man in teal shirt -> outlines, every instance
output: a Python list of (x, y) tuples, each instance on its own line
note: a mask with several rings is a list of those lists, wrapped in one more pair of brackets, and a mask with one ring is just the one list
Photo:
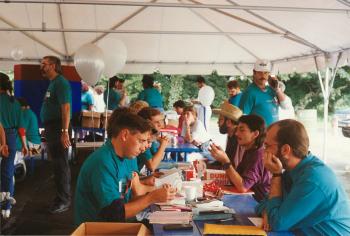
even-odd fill
[(273, 174), (269, 196), (257, 206), (256, 212), (263, 215), (263, 225), (265, 230), (282, 231), (288, 230), (292, 231), (298, 235), (350, 235), (350, 207), (349, 200), (346, 193), (332, 170), (316, 157), (308, 153), (309, 143), (309, 138), (303, 125), (299, 122), (295, 120), (290, 119), (279, 121), (271, 125), (268, 130), (265, 141), (265, 147), (264, 166)]
[(125, 105), (126, 97), (126, 93), (122, 93), (118, 92), (118, 87), (121, 82), (120, 83), (120, 78), (116, 77), (118, 76), (114, 76), (109, 79), (109, 83), (108, 85), (109, 89), (105, 90), (104, 93), (104, 101), (106, 105), (108, 110), (114, 110)]
[[(281, 91), (277, 85), (277, 79), (270, 76), (270, 63), (266, 60), (258, 60), (255, 64), (253, 72), (253, 83), (249, 85), (242, 95), (239, 106), (244, 114), (254, 114), (259, 115), (264, 118), (267, 127), (268, 126), (278, 120), (278, 109), (279, 103), (285, 100), (285, 94)], [(269, 85), (265, 85), (268, 83), (269, 81)]]
[(68, 149), (71, 144), (70, 141), (70, 123), (71, 115), (72, 93), (69, 82), (63, 77), (62, 72), (60, 59), (54, 56), (47, 56), (42, 59), (40, 67), (42, 75), (50, 80), (50, 83), (46, 93), (44, 99), (41, 109), (41, 121), (43, 122), (45, 130), (45, 135), (48, 146), (48, 150), (53, 161), (54, 177), (56, 188), (56, 196), (50, 209), (50, 213), (54, 214), (66, 211), (69, 209), (71, 200), (70, 184), (71, 178), (70, 168), (68, 160)]
[(126, 112), (119, 113), (116, 109), (112, 114), (109, 121), (107, 131), (109, 140), (100, 148), (90, 155), (81, 168), (77, 183), (75, 198), (75, 224), (78, 225), (84, 222), (101, 221), (125, 221), (134, 216), (150, 205), (157, 202), (164, 202), (174, 198), (175, 190), (168, 186), (154, 190), (145, 195), (139, 191), (141, 187), (137, 177), (137, 163), (135, 157), (145, 150), (148, 143), (148, 139), (152, 127), (147, 121), (137, 115)]
[(85, 110), (92, 111), (94, 105), (94, 101), (92, 93), (89, 91), (89, 87), (88, 84), (83, 81), (81, 82), (82, 86), (81, 103), (81, 110), (83, 111)]
[(155, 108), (162, 112), (164, 112), (163, 103), (163, 98), (159, 91), (154, 87), (154, 78), (150, 75), (144, 75), (142, 81), (142, 83), (144, 90), (139, 93), (137, 100), (141, 100), (146, 102), (148, 103), (150, 107)]

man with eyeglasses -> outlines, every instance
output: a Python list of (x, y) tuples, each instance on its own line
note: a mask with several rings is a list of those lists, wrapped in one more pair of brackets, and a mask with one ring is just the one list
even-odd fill
[(271, 189), (268, 197), (258, 205), (256, 209), (257, 213), (263, 215), (263, 226), (265, 230), (282, 231), (290, 230), (299, 235), (350, 235), (350, 206), (348, 197), (333, 171), (320, 160), (309, 152), (309, 139), (305, 128), (300, 122), (290, 119), (275, 122), (268, 128), (265, 142), (264, 165), (273, 175), (271, 182)]
[(56, 196), (50, 209), (50, 213), (54, 214), (63, 212), (69, 209), (71, 202), (71, 174), (68, 159), (68, 149), (71, 144), (70, 141), (70, 123), (71, 115), (72, 93), (69, 82), (63, 77), (62, 72), (60, 59), (54, 56), (45, 56), (41, 62), (40, 68), (42, 76), (50, 80), (50, 83), (45, 95), (41, 110), (41, 121), (43, 122), (45, 129), (45, 135), (48, 146), (48, 150), (53, 161), (54, 175), (54, 179), (56, 187)]

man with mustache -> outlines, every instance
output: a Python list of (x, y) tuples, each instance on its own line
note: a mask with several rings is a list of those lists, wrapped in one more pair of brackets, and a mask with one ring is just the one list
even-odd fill
[(45, 95), (41, 110), (41, 121), (43, 122), (45, 130), (45, 135), (48, 146), (48, 150), (53, 161), (54, 177), (56, 188), (56, 196), (50, 209), (50, 213), (54, 214), (66, 211), (69, 209), (71, 202), (71, 174), (68, 159), (68, 149), (71, 144), (70, 141), (70, 123), (71, 115), (72, 93), (69, 82), (63, 77), (62, 72), (60, 59), (54, 56), (46, 56), (41, 60), (40, 68), (42, 76), (50, 80), (50, 83)]
[(265, 151), (264, 156), (264, 166), (273, 174), (269, 196), (256, 207), (257, 213), (263, 215), (263, 226), (265, 230), (282, 231), (291, 230), (297, 235), (350, 235), (350, 206), (348, 197), (333, 171), (320, 160), (309, 152), (309, 139), (305, 128), (300, 122), (290, 119), (279, 121), (273, 124), (268, 128), (266, 138), (264, 144)]
[(253, 83), (248, 86), (244, 91), (241, 98), (239, 107), (244, 114), (255, 114), (261, 116), (265, 121), (267, 127), (274, 122), (278, 120), (278, 108), (280, 103), (285, 100), (285, 95), (282, 91), (278, 86), (278, 81), (276, 77), (271, 77), (270, 74), (271, 66), (269, 61), (265, 60), (257, 60), (254, 66), (253, 75)]

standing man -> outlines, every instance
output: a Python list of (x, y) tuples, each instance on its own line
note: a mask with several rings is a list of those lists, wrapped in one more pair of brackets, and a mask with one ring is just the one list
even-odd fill
[[(199, 88), (198, 96), (198, 100), (193, 102), (198, 104), (196, 104), (196, 106), (198, 118), (203, 124), (206, 130), (208, 131), (209, 125), (210, 120), (212, 113), (211, 105), (215, 97), (215, 93), (212, 87), (207, 85), (206, 86), (205, 80), (203, 76), (198, 76), (196, 80), (198, 88)], [(206, 101), (204, 105), (203, 101), (202, 97), (205, 97)]]
[(309, 152), (309, 139), (305, 128), (300, 122), (290, 119), (279, 121), (273, 124), (268, 128), (264, 145), (265, 150), (264, 159), (264, 166), (273, 174), (269, 196), (257, 206), (257, 214), (263, 214), (263, 225), (265, 230), (269, 230), (270, 226), (273, 231), (292, 231), (297, 235), (350, 235), (350, 208), (349, 199), (333, 171), (320, 160)]
[(239, 107), (240, 102), (242, 94), (241, 89), (240, 91), (240, 86), (237, 80), (232, 80), (227, 83), (227, 89), (229, 96), (228, 102), (233, 105)]
[(81, 81), (82, 88), (81, 101), (81, 111), (88, 110), (88, 111), (92, 111), (93, 110), (94, 100), (93, 95), (89, 90), (89, 85), (83, 81)]
[(70, 124), (71, 114), (72, 92), (69, 82), (63, 77), (61, 67), (60, 59), (54, 56), (46, 56), (42, 59), (40, 67), (42, 75), (50, 80), (50, 83), (45, 96), (41, 110), (41, 119), (45, 128), (45, 134), (47, 141), (49, 152), (53, 161), (54, 174), (54, 178), (56, 186), (56, 196), (50, 211), (53, 214), (63, 212), (69, 209), (71, 202), (71, 191), (70, 187), (71, 178), (70, 167), (68, 161), (68, 147), (71, 145), (70, 140)]
[(255, 64), (253, 72), (253, 83), (249, 85), (242, 95), (240, 103), (240, 107), (244, 114), (253, 114), (260, 115), (265, 121), (267, 127), (274, 122), (278, 120), (278, 107), (281, 102), (285, 100), (285, 95), (278, 86), (278, 82), (276, 77), (271, 77), (270, 74), (271, 64), (266, 60), (258, 60)]

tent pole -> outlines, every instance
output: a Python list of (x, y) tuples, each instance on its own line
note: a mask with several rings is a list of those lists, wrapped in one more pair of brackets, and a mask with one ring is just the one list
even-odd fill
[(328, 114), (329, 96), (329, 85), (330, 69), (328, 66), (326, 69), (326, 72), (324, 84), (324, 89), (325, 93), (323, 94), (324, 100), (324, 116), (323, 123), (324, 127), (323, 142), (323, 148), (322, 152), (323, 158), (323, 160), (326, 164), (327, 158), (327, 154), (328, 136)]

